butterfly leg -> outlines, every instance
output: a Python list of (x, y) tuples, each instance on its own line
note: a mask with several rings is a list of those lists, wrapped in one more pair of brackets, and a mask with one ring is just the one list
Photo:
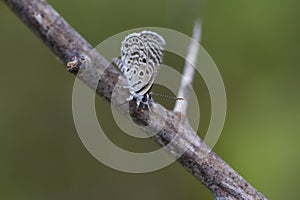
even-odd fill
[(138, 95), (134, 92), (130, 92), (130, 96), (125, 100), (129, 101), (133, 100), (135, 97), (136, 103), (137, 108), (139, 108), (140, 103), (143, 102), (143, 96)]
[(137, 109), (138, 109), (141, 102), (143, 102), (143, 96), (136, 96), (136, 101)]
[(146, 103), (150, 111), (150, 104), (152, 101), (152, 99), (149, 93), (147, 93), (146, 96)]
[(138, 110), (140, 105), (142, 102), (142, 108), (145, 108), (145, 105), (149, 106), (147, 107), (150, 108), (148, 102), (146, 100), (147, 96), (146, 98), (146, 95), (137, 95), (137, 94), (133, 92), (128, 99), (129, 101), (133, 99), (134, 97), (136, 101), (136, 107)]

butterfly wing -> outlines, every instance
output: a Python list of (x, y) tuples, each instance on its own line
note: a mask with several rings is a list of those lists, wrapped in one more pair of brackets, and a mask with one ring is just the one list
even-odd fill
[(140, 34), (143, 41), (147, 50), (148, 62), (147, 64), (154, 68), (154, 70), (157, 70), (159, 66), (162, 62), (163, 56), (163, 49), (165, 45), (165, 41), (162, 36), (161, 36), (154, 32), (150, 31), (142, 31)]
[(122, 43), (121, 50), (121, 57), (122, 65), (118, 65), (120, 69), (126, 77), (128, 81), (130, 87), (131, 93), (141, 96), (147, 93), (150, 89), (153, 83), (158, 71), (159, 65), (161, 64), (163, 56), (163, 47), (165, 43), (164, 39), (156, 33), (149, 31), (144, 31), (137, 33), (133, 33), (127, 36)]

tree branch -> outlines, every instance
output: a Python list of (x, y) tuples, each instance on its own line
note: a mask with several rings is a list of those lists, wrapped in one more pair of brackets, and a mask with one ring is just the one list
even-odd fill
[(177, 96), (179, 97), (183, 97), (185, 101), (176, 101), (175, 107), (174, 107), (173, 111), (178, 113), (183, 112), (180, 114), (186, 115), (189, 100), (189, 96), (190, 88), (192, 84), (194, 76), (196, 61), (197, 63), (197, 57), (199, 49), (199, 47), (198, 43), (201, 39), (202, 30), (201, 29), (201, 24), (197, 22), (196, 22), (194, 26), (193, 31), (192, 40), (189, 47), (188, 48), (188, 52), (187, 52), (185, 64), (183, 74)]
[[(75, 75), (78, 71), (73, 69), (79, 68), (84, 59), (88, 59), (93, 70), (87, 70), (88, 76), (83, 76), (77, 75), (85, 83), (91, 86), (89, 76), (93, 76), (92, 79), (98, 75), (94, 70), (104, 72), (97, 85), (96, 92), (110, 101), (114, 89), (119, 79), (125, 81), (124, 79), (114, 67), (110, 65), (108, 61), (96, 51), (92, 51), (92, 46), (75, 31), (45, 0), (3, 0), (19, 17), (39, 37), (43, 40), (43, 41), (56, 55)], [(166, 112), (167, 118), (166, 122), (161, 130), (156, 135), (152, 137), (156, 142), (162, 146), (166, 145), (175, 137), (179, 138), (173, 145), (173, 147), (167, 150), (170, 154), (175, 156), (181, 149), (186, 151), (178, 160), (182, 165), (185, 168), (212, 191), (216, 199), (267, 199), (245, 180), (227, 164), (213, 152), (202, 141), (196, 134), (186, 121), (182, 124), (177, 115), (173, 112), (167, 110), (160, 105), (154, 102), (151, 108), (158, 122), (161, 117), (160, 111)], [(143, 125), (148, 124), (148, 112), (136, 112), (131, 108), (131, 118), (139, 125)], [(124, 90), (120, 90), (115, 94), (122, 99), (126, 99), (128, 94)], [(155, 131), (157, 124), (153, 123), (148, 125), (148, 132)], [(126, 106), (119, 106), (122, 112), (126, 110)]]

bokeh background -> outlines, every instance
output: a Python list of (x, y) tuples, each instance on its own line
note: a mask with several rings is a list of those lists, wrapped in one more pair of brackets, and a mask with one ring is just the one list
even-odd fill
[[(60, 1), (48, 0), (65, 19), (83, 35), (91, 44), (96, 45), (112, 35), (133, 28), (148, 26), (169, 28), (191, 35), (193, 23), (198, 18), (203, 19), (203, 35), (202, 44), (217, 64), (224, 80), (228, 101), (227, 119), (223, 132), (214, 150), (247, 180), (270, 199), (297, 199), (299, 195), (300, 173), (299, 139), (300, 101), (299, 57), (300, 47), (300, 2), (295, 0), (265, 0), (241, 1), (233, 0), (223, 1), (169, 0), (135, 1), (113, 0)], [(177, 163), (155, 172), (146, 174), (129, 174), (116, 171), (105, 166), (91, 156), (80, 141), (74, 126), (71, 106), (72, 88), (74, 79), (56, 59), (52, 52), (0, 1), (0, 54), (1, 62), (0, 85), (0, 199), (12, 200), (25, 199), (132, 199), (213, 199), (212, 194)], [(96, 100), (99, 120), (109, 131), (111, 139), (119, 145), (133, 151), (141, 151), (157, 147), (151, 139), (146, 140), (130, 138), (117, 128), (111, 118), (109, 103), (98, 96)], [(194, 85), (201, 100), (201, 118), (199, 136), (204, 133), (208, 123), (210, 111), (208, 95), (201, 77), (197, 76)], [(167, 56), (167, 60), (182, 69), (183, 61), (172, 60), (172, 56)]]

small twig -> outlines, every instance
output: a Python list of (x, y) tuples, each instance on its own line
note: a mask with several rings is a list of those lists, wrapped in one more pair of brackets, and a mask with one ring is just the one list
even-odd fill
[[(113, 91), (118, 81), (126, 81), (114, 67), (110, 65), (106, 59), (96, 51), (92, 51), (92, 46), (83, 38), (44, 0), (3, 0), (20, 18), (24, 22), (32, 29), (66, 66), (69, 62), (68, 70), (77, 75), (83, 82), (92, 87), (94, 84), (90, 80), (98, 80), (99, 75), (98, 71), (103, 73), (100, 79), (97, 83), (96, 92), (111, 102)], [(176, 156), (177, 152), (184, 150), (184, 154), (178, 159), (182, 166), (188, 170), (192, 175), (203, 183), (207, 188), (211, 190), (215, 197), (221, 199), (253, 199), (262, 200), (267, 199), (219, 157), (200, 139), (188, 123), (182, 124), (176, 113), (167, 110), (157, 103), (153, 101), (153, 114), (156, 121), (148, 127), (150, 131), (157, 133), (153, 138), (155, 142), (163, 146), (170, 143), (174, 137), (178, 138), (178, 142), (173, 142), (172, 149), (166, 149), (171, 155)], [(81, 63), (86, 60), (91, 61), (90, 66), (94, 69), (83, 76), (76, 73), (76, 68), (80, 67)], [(140, 125), (147, 124), (147, 112), (141, 113), (132, 112), (131, 116), (136, 123)], [(116, 91), (117, 100), (126, 100), (128, 93), (124, 93), (124, 90)], [(158, 123), (161, 124), (159, 119), (164, 119), (166, 115), (166, 119), (163, 127), (157, 132)], [(128, 111), (125, 105), (119, 109)], [(183, 125), (178, 129), (178, 124)], [(165, 115), (160, 114), (165, 112)]]
[(195, 67), (199, 50), (199, 46), (198, 42), (200, 42), (202, 33), (201, 23), (197, 22), (194, 25), (192, 39), (187, 52), (183, 75), (177, 96), (185, 99), (182, 101), (176, 101), (176, 103), (173, 111), (177, 113), (181, 113), (182, 115), (186, 115), (188, 105), (189, 101), (189, 96), (190, 90), (193, 80), (195, 69)]

